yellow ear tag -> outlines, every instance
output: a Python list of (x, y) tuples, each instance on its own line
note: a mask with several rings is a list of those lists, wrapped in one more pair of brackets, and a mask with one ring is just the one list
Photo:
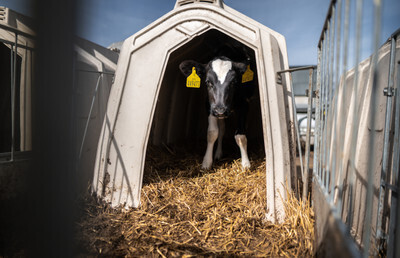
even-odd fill
[(200, 81), (201, 83), (200, 77), (196, 74), (196, 70), (193, 66), (191, 75), (188, 76), (186, 82), (186, 86), (189, 88), (200, 88)]
[(242, 76), (242, 83), (248, 82), (253, 80), (254, 78), (254, 72), (250, 69), (250, 65), (247, 65), (247, 69), (246, 70)]

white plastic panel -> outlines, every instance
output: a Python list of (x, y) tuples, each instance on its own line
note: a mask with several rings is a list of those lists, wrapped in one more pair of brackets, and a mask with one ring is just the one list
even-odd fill
[[(185, 57), (190, 56), (185, 48), (187, 44), (201, 38), (200, 36), (215, 30), (243, 44), (254, 52), (258, 75), (258, 83), (263, 134), (267, 164), (267, 218), (272, 221), (282, 221), (284, 214), (281, 196), (285, 199), (284, 185), (290, 183), (291, 164), (289, 150), (289, 137), (288, 132), (290, 103), (287, 99), (286, 76), (282, 85), (276, 83), (276, 72), (288, 68), (286, 45), (283, 37), (260, 24), (243, 15), (227, 11), (227, 7), (221, 8), (216, 5), (204, 3), (189, 4), (176, 8), (125, 41), (119, 59), (115, 81), (111, 91), (107, 112), (99, 144), (92, 190), (100, 197), (111, 203), (112, 206), (136, 207), (140, 205), (140, 193), (142, 182), (146, 150), (152, 126), (154, 119), (166, 119), (159, 116), (154, 116), (158, 101), (166, 96), (159, 96), (160, 89), (167, 84), (173, 84), (178, 88), (176, 76), (165, 74), (170, 63), (178, 61), (170, 59), (172, 52), (175, 58), (180, 58), (176, 53), (185, 50)], [(171, 100), (177, 99), (175, 95), (171, 92)], [(156, 138), (163, 137), (154, 132)], [(174, 139), (173, 134), (166, 138)], [(193, 57), (200, 54), (193, 52)], [(174, 126), (167, 122), (166, 126)]]

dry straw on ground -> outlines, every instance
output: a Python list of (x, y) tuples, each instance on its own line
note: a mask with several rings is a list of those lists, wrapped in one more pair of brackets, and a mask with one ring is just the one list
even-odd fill
[(200, 170), (199, 157), (175, 155), (168, 155), (157, 150), (151, 150), (157, 153), (147, 160), (141, 199), (142, 204), (140, 208), (127, 211), (115, 210), (88, 198), (85, 207), (85, 214), (78, 226), (79, 234), (78, 241), (87, 254), (97, 255), (102, 254), (113, 256), (157, 256), (161, 257), (220, 256), (232, 255), (237, 256), (312, 256), (314, 224), (313, 213), (309, 205), (300, 202), (290, 193), (286, 206), (287, 217), (284, 223), (277, 225), (265, 221), (266, 200), (265, 167), (264, 157), (253, 161), (252, 168), (246, 171), (241, 168), (239, 160), (221, 162), (211, 171)]

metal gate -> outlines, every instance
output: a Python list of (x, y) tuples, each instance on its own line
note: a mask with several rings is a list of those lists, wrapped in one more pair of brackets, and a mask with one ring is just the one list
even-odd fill
[[(400, 253), (399, 236), (396, 230), (396, 223), (400, 218), (399, 207), (397, 203), (399, 183), (398, 176), (399, 172), (400, 94), (398, 94), (399, 82), (399, 31), (395, 32), (386, 43), (380, 46), (382, 1), (373, 1), (374, 15), (367, 17), (363, 16), (364, 1), (337, 0), (331, 2), (328, 13), (318, 45), (318, 58), (315, 106), (315, 137), (313, 171), (313, 203), (316, 221), (316, 235), (315, 244), (320, 254), (336, 252), (353, 256), (387, 255), (387, 257), (397, 257)], [(363, 23), (368, 18), (374, 26), (372, 39), (373, 53), (369, 58), (361, 61)], [(350, 12), (351, 4), (355, 4), (354, 13)], [(354, 37), (351, 33), (353, 28), (350, 24), (354, 24)], [(349, 70), (349, 62), (355, 65)]]

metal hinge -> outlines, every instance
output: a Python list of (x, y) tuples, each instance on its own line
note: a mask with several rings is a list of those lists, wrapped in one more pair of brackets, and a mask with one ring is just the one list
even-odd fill
[(394, 88), (390, 87), (386, 87), (386, 89), (385, 87), (383, 91), (384, 95), (385, 96), (390, 97), (394, 96), (395, 93)]
[(398, 187), (394, 185), (384, 182), (385, 183), (383, 183), (385, 187), (395, 193), (398, 193)]
[[(316, 91), (312, 91), (312, 97), (315, 98), (316, 96)], [(307, 88), (305, 91), (306, 96), (309, 96), (309, 91)]]

